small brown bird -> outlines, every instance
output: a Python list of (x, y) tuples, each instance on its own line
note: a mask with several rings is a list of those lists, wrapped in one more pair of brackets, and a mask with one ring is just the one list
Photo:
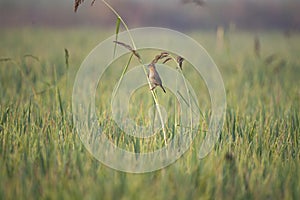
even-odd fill
[(166, 92), (163, 86), (162, 87), (162, 82), (160, 77), (156, 69), (155, 64), (151, 63), (148, 66), (149, 70), (148, 77), (152, 86), (151, 90), (155, 89), (158, 86), (160, 86), (163, 90), (166, 94)]

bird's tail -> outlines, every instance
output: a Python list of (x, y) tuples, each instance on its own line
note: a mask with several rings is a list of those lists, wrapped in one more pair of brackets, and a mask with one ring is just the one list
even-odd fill
[(166, 93), (166, 91), (162, 85), (159, 86), (163, 89), (164, 93)]

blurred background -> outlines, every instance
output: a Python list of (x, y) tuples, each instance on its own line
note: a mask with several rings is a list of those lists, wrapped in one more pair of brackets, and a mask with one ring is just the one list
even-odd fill
[[(144, 0), (112, 0), (108, 1), (121, 15), (132, 28), (142, 26), (161, 26), (178, 30), (205, 29), (214, 29), (218, 26), (228, 27), (232, 26), (241, 29), (255, 30), (262, 29), (280, 29), (287, 32), (299, 29), (300, 21), (300, 1), (296, 0), (266, 0), (262, 1), (256, 0), (206, 0), (203, 6), (195, 0), (165, 0), (161, 1), (155, 0), (148, 1)], [(80, 6), (76, 14), (74, 11), (74, 0), (28, 0), (24, 1), (12, 0), (0, 0), (0, 27), (29, 26), (37, 26), (64, 27), (91, 26), (95, 27), (114, 26), (115, 18), (111, 12), (106, 8), (100, 0), (95, 1), (94, 6), (90, 6), (91, 2), (87, 0)]]
[[(172, 165), (159, 171), (141, 175), (121, 173), (103, 165), (90, 155), (83, 145), (77, 133), (72, 112), (72, 98), (73, 84), (80, 65), (95, 46), (115, 33), (116, 16), (99, 0), (91, 7), (91, 0), (85, 0), (74, 13), (74, 0), (0, 0), (0, 199), (100, 199), (124, 199), (213, 199), (300, 199), (300, 86), (300, 44), (300, 0), (207, 0), (203, 5), (202, 0), (107, 0), (119, 13), (130, 28), (150, 26), (156, 26), (178, 30), (190, 36), (205, 48), (220, 70), (226, 90), (227, 105), (226, 120), (218, 142), (208, 157), (198, 160), (198, 150), (207, 132), (211, 116), (209, 95), (201, 76), (185, 61), (183, 65), (183, 72), (195, 91), (199, 91), (197, 96), (203, 115), (199, 132), (193, 145), (181, 158)], [(147, 148), (156, 149), (165, 145), (159, 137), (145, 141), (122, 133), (109, 117), (112, 91), (130, 57), (129, 53), (114, 63), (97, 88), (96, 105), (99, 115), (99, 122), (103, 127), (104, 132), (113, 143), (131, 152), (143, 152)], [(130, 111), (134, 120), (139, 123), (148, 123), (146, 115), (153, 101), (146, 85), (132, 95)], [(168, 106), (176, 108), (174, 95), (170, 91), (158, 97)], [(146, 62), (150, 62), (158, 52), (142, 51)], [(169, 122), (170, 137), (178, 126)], [(137, 59), (132, 59), (128, 71), (138, 64)], [(161, 73), (163, 83), (168, 78)], [(172, 115), (176, 110), (171, 108), (168, 114)], [(165, 42), (170, 38), (158, 38)], [(158, 94), (162, 94), (162, 90), (157, 90)]]

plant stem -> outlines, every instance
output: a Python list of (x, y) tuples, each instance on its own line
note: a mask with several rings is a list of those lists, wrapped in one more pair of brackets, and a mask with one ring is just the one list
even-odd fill
[(124, 21), (123, 19), (113, 7), (104, 0), (102, 0), (102, 1), (120, 20), (124, 26), (129, 35), (133, 48), (136, 49), (136, 47), (134, 41), (127, 25)]
[[(172, 55), (169, 55), (176, 64), (178, 69), (179, 69), (181, 75), (183, 79), (184, 83), (188, 96), (188, 104), (187, 104), (189, 108), (190, 114), (189, 112), (190, 116), (190, 125), (191, 133), (192, 135), (193, 127), (193, 122), (192, 117), (193, 117), (192, 113), (192, 109), (191, 100), (190, 91), (187, 85), (187, 83), (183, 74), (181, 67), (180, 67), (178, 62), (176, 60)], [(183, 99), (186, 103), (187, 103), (185, 99)], [(192, 141), (192, 138), (191, 139)]]
[[(104, 0), (101, 1), (116, 15), (121, 22), (125, 28), (129, 36), (134, 50), (136, 50), (136, 46), (134, 42), (133, 38), (127, 25), (123, 19), (113, 7)], [(159, 105), (158, 99), (154, 91), (152, 89), (151, 92), (151, 93), (155, 102), (156, 106), (160, 119), (164, 136), (164, 142), (167, 147), (166, 134), (166, 130), (164, 125), (164, 121), (163, 120), (161, 111)], [(149, 88), (151, 89), (151, 84), (149, 79), (147, 75), (146, 65), (144, 63), (141, 58), (137, 59), (139, 60), (140, 64), (142, 64), (144, 71), (145, 74), (148, 82)], [(123, 70), (124, 74), (123, 72), (121, 76), (119, 82), (122, 81), (123, 78), (125, 74), (125, 72), (127, 70)], [(116, 90), (117, 92), (117, 89)]]

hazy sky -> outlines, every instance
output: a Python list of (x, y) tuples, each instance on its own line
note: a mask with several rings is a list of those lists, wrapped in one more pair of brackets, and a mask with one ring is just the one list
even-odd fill
[[(9, 6), (11, 7), (32, 6), (43, 6), (59, 4), (60, 5), (74, 5), (74, 0), (22, 0), (24, 1), (16, 0), (0, 0), (0, 4), (1, 8)], [(161, 5), (166, 4), (170, 4), (171, 1), (175, 4), (179, 3), (182, 0), (107, 0), (107, 2), (114, 2), (112, 1), (121, 2), (138, 2), (140, 3), (145, 2), (149, 3), (153, 2), (155, 5), (155, 3), (159, 3)], [(236, 2), (240, 1), (259, 2), (264, 3), (271, 2), (269, 3), (280, 2), (285, 2), (300, 1), (300, 0), (206, 0), (207, 4), (211, 2), (229, 2), (236, 1)], [(90, 4), (92, 0), (85, 0), (83, 4)], [(101, 0), (96, 0), (96, 4), (101, 2)]]
[[(202, 7), (198, 7), (191, 4), (185, 6), (181, 6), (181, 0), (107, 0), (107, 2), (113, 2), (113, 5), (128, 22), (135, 25), (162, 26), (168, 25), (173, 26), (186, 26), (188, 23), (191, 26), (214, 27), (220, 24), (227, 24), (233, 22), (241, 26), (258, 27), (279, 27), (300, 26), (300, 0), (206, 0), (208, 6)], [(79, 8), (78, 12), (74, 14), (74, 0), (0, 0), (0, 25), (5, 26), (13, 25), (17, 26), (21, 24), (28, 25), (49, 25), (96, 24), (101, 21), (105, 24), (109, 24), (111, 18), (114, 19), (107, 9), (105, 10), (101, 0), (96, 0), (94, 8), (89, 7), (92, 0), (85, 0), (83, 4)], [(139, 4), (126, 4), (126, 2), (139, 2)], [(118, 2), (122, 2), (119, 6)], [(132, 12), (133, 8), (135, 12)]]

